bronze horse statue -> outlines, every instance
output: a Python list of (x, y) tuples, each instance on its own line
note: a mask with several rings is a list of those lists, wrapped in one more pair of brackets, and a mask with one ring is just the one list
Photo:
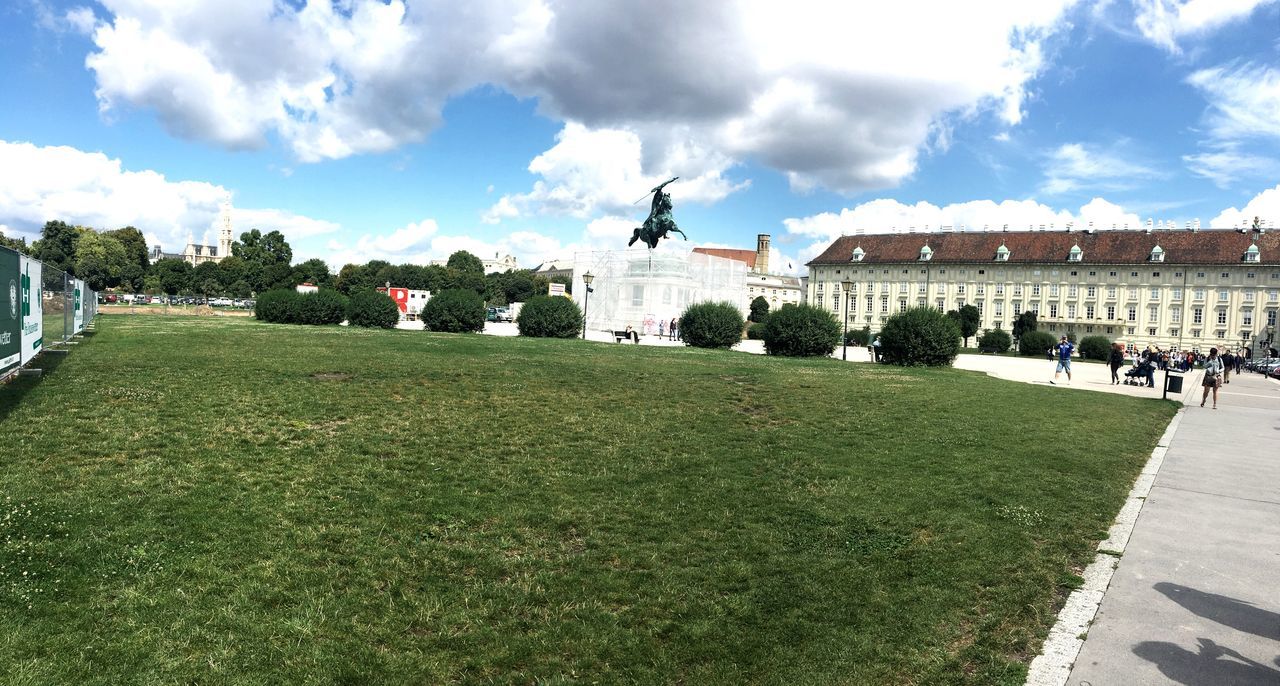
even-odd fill
[(635, 228), (628, 244), (628, 248), (638, 240), (642, 241), (651, 249), (656, 248), (660, 239), (667, 237), (668, 232), (678, 233), (687, 240), (687, 236), (678, 228), (672, 216), (672, 204), (670, 195), (662, 190), (664, 186), (676, 180), (677, 176), (657, 186), (650, 192), (654, 195), (649, 215), (642, 227)]

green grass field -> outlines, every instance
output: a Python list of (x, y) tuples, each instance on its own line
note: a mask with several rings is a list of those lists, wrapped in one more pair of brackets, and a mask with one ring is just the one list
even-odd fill
[(1173, 403), (1005, 382), (971, 373), (765, 358), (738, 353), (542, 340), (279, 326), (240, 319), (100, 316), (97, 330), (38, 381), (25, 379), (0, 389), (0, 680), (7, 684), (229, 683), (390, 684), (1021, 684), (1027, 664), (1175, 409)]

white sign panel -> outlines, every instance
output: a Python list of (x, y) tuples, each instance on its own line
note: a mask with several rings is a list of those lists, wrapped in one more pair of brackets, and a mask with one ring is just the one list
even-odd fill
[(73, 334), (77, 334), (82, 332), (84, 327), (84, 299), (86, 291), (84, 281), (76, 278), (73, 282)]
[(549, 283), (549, 296), (565, 296), (565, 285), (560, 283)]
[(20, 258), (21, 325), (21, 362), (24, 366), (41, 351), (43, 344), (42, 338), (43, 322), (42, 263), (23, 254)]

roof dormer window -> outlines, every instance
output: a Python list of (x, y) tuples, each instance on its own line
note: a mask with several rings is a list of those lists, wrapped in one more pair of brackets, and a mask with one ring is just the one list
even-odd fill
[(1068, 257), (1068, 261), (1073, 262), (1081, 262), (1083, 253), (1081, 248), (1077, 244), (1072, 247), (1069, 253)]
[(999, 247), (996, 252), (995, 259), (997, 261), (1008, 261), (1010, 253), (1009, 249), (1002, 243)]
[(928, 261), (932, 259), (933, 253), (932, 249), (926, 244), (926, 245), (922, 247), (919, 256), (919, 261)]
[(863, 260), (865, 256), (865, 251), (859, 246), (852, 251), (851, 261), (855, 262), (859, 262)]
[(1256, 243), (1250, 245), (1243, 258), (1245, 262), (1260, 262), (1260, 254)]
[(1164, 262), (1164, 250), (1158, 245), (1152, 248), (1149, 258), (1151, 262)]

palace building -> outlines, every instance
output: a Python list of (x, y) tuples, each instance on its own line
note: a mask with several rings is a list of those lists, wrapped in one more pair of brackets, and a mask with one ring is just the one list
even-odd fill
[(769, 268), (770, 234), (758, 234), (756, 250), (695, 247), (692, 252), (743, 262), (747, 267), (746, 287), (743, 294), (745, 311), (749, 311), (751, 302), (757, 297), (764, 297), (769, 304), (771, 311), (775, 311), (785, 304), (799, 304), (802, 299), (801, 280), (796, 277), (780, 274), (771, 273)]
[(914, 306), (930, 306), (945, 311), (973, 304), (982, 315), (981, 327), (1010, 329), (1014, 319), (1024, 311), (1038, 312), (1039, 328), (1056, 334), (1101, 335), (1114, 341), (1177, 350), (1244, 347), (1254, 354), (1274, 344), (1280, 297), (1280, 234), (1262, 229), (1204, 230), (1124, 230), (1096, 231), (1091, 230), (876, 234), (840, 237), (809, 264), (806, 300), (841, 317), (848, 311), (848, 326), (879, 328), (892, 313)]

